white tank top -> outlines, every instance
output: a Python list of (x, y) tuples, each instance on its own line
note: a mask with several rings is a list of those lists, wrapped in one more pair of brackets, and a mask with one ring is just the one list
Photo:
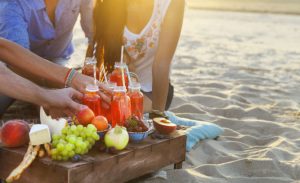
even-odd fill
[(134, 65), (136, 70), (135, 71), (139, 78), (139, 82), (141, 83), (141, 87), (144, 92), (152, 92), (152, 67), (155, 57), (156, 52), (158, 47), (159, 37), (160, 32), (162, 23), (169, 6), (171, 0), (154, 0), (154, 6), (152, 15), (149, 21), (140, 33), (136, 34), (129, 31), (127, 27), (125, 27), (124, 32), (124, 43), (125, 49), (130, 58)]

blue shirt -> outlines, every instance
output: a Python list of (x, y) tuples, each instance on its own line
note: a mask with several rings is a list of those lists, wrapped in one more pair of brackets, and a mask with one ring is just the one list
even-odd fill
[(44, 0), (0, 0), (0, 37), (2, 37), (17, 43), (30, 50), (40, 56), (47, 59), (52, 60), (59, 58), (69, 58), (74, 51), (72, 43), (72, 36), (73, 29), (79, 15), (81, 15), (81, 25), (86, 37), (88, 38), (90, 43), (92, 41), (93, 31), (92, 27), (93, 25), (93, 0), (59, 0), (55, 13), (55, 28), (52, 23), (46, 11)]

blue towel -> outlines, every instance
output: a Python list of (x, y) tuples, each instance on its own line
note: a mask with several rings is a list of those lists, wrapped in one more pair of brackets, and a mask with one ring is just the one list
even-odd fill
[(167, 111), (165, 113), (169, 118), (169, 120), (173, 123), (177, 125), (179, 125), (191, 127), (186, 130), (187, 139), (186, 148), (187, 151), (190, 151), (194, 145), (196, 145), (200, 140), (209, 139), (213, 139), (221, 135), (224, 131), (225, 130), (218, 125), (212, 123), (199, 121), (185, 118), (183, 118), (176, 116), (173, 112)]

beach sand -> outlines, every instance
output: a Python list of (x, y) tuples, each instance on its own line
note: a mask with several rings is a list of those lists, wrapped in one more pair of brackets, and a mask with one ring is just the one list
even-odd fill
[[(225, 128), (225, 133), (217, 140), (206, 140), (199, 143), (191, 152), (187, 153), (187, 158), (182, 170), (173, 170), (169, 167), (159, 173), (156, 178), (144, 179), (140, 182), (166, 182), (175, 183), (187, 182), (191, 183), (198, 182), (205, 182), (210, 183), (225, 182), (288, 183), (300, 180), (300, 91), (300, 16), (272, 14), (248, 13), (213, 11), (187, 10), (181, 39), (174, 59), (171, 78), (175, 88), (175, 97), (170, 109), (181, 116), (215, 123)], [(78, 63), (84, 59), (85, 42), (80, 27), (76, 27), (74, 41), (76, 45), (77, 52), (73, 58), (73, 65)]]
[(287, 14), (300, 14), (300, 1), (298, 0), (187, 0), (187, 2), (188, 6), (192, 8), (203, 9), (219, 10), (232, 11), (237, 11), (262, 12), (282, 13)]

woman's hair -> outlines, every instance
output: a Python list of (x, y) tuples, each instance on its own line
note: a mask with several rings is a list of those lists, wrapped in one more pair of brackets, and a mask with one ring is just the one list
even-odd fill
[(123, 44), (123, 35), (124, 29), (126, 22), (127, 13), (126, 12), (126, 0), (97, 0), (94, 10), (94, 15), (95, 45), (97, 50), (96, 55), (98, 65), (104, 64), (108, 72), (112, 72), (113, 68), (115, 62), (120, 60), (121, 47)]

